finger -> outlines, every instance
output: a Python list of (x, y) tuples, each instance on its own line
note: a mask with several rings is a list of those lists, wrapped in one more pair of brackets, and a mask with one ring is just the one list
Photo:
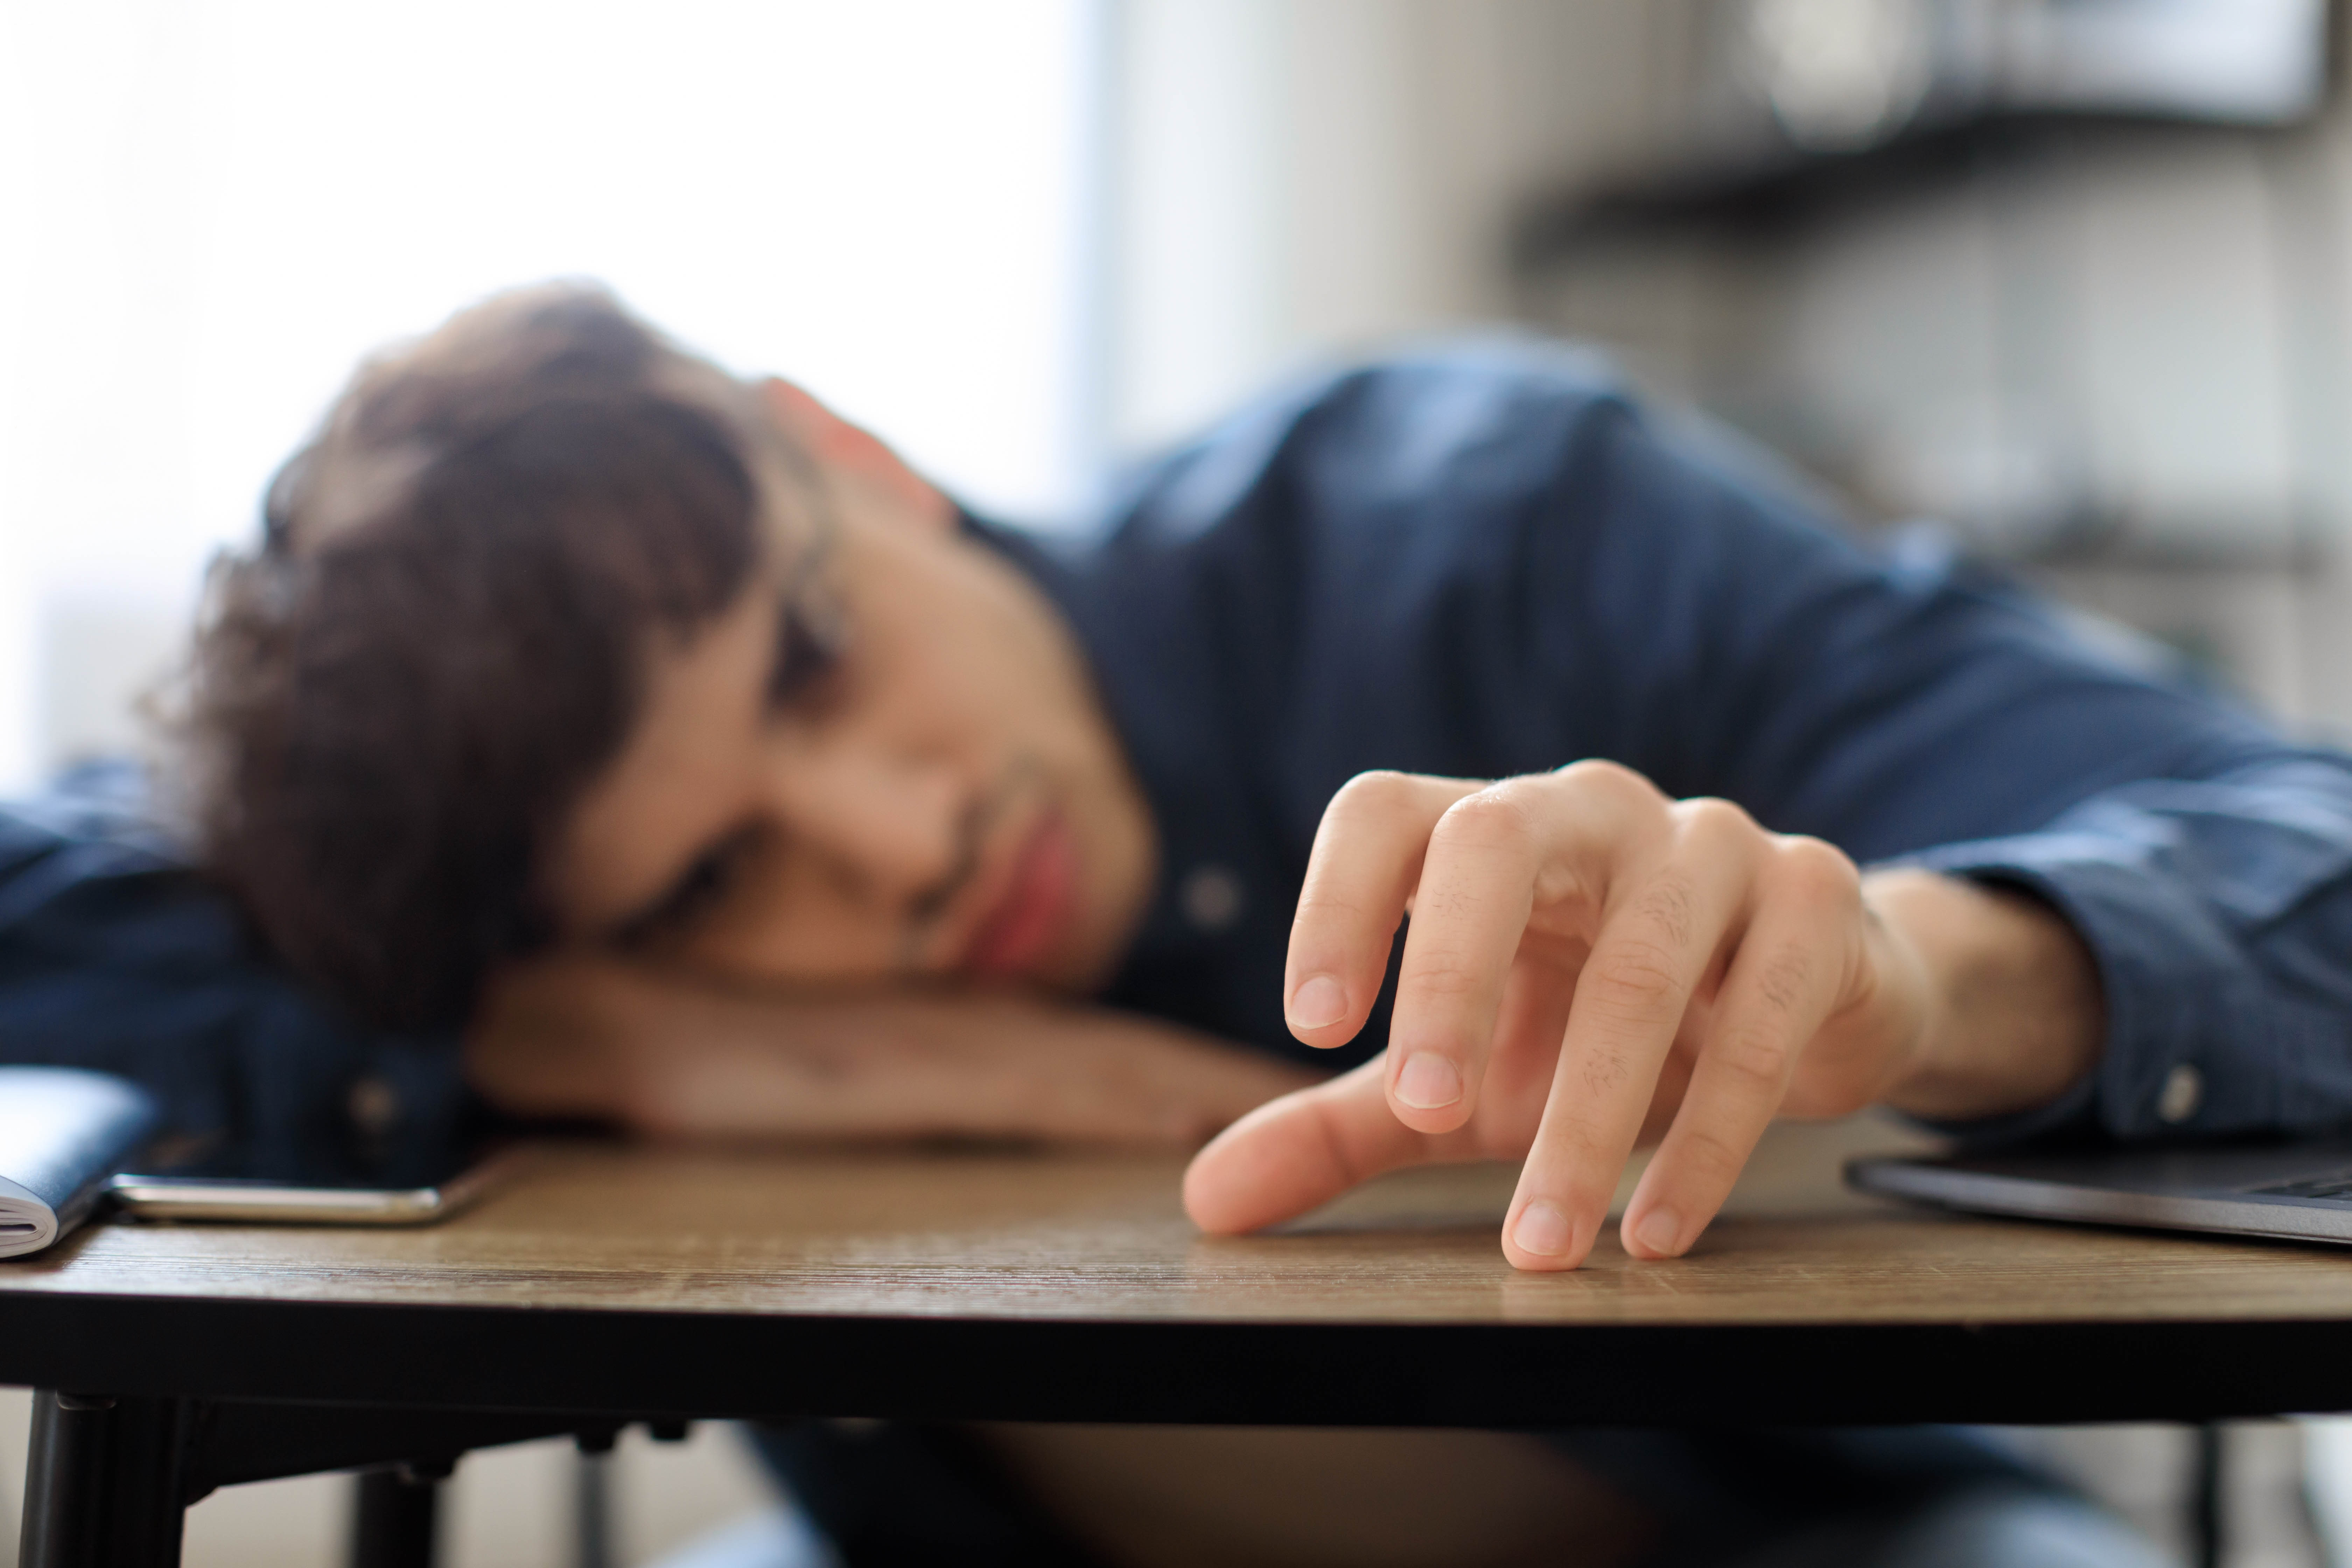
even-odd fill
[(1387, 1171), (1457, 1152), (1454, 1141), (1428, 1139), (1401, 1125), (1387, 1109), (1383, 1063), (1377, 1058), (1343, 1076), (1258, 1107), (1213, 1140), (1194, 1157), (1183, 1179), (1183, 1205), (1195, 1224), (1211, 1234), (1234, 1234), (1254, 1230), (1309, 1211), (1365, 1180)]
[(1693, 1053), (1679, 1048), (1671, 1050), (1661, 1067), (1643, 1123), (1636, 1134), (1636, 1148), (1660, 1143), (1686, 1095), (1693, 1071)]
[(1491, 1047), (1476, 1088), (1480, 1110), (1471, 1124), (1482, 1151), (1495, 1157), (1518, 1159), (1532, 1146), (1554, 1073), (1574, 992), (1576, 966), (1542, 962), (1524, 952), (1507, 983)]
[(1796, 839), (1777, 853), (1762, 904), (1742, 937), (1717, 1005), (1716, 1026), (1702, 1046), (1685, 1098), (1625, 1212), (1621, 1233), (1627, 1251), (1642, 1258), (1678, 1257), (1690, 1247), (1719, 1210), (1763, 1132), (1780, 1108), (1803, 1050), (1839, 1004), (1858, 944), (1861, 915), (1858, 874), (1843, 855), (1819, 841)]
[(1597, 1236), (1693, 990), (1741, 916), (1763, 838), (1738, 808), (1718, 802), (1687, 802), (1677, 807), (1674, 849), (1663, 865), (1611, 901), (1578, 984), (1546, 1109), (1506, 1223), (1504, 1251), (1515, 1267), (1534, 1269), (1572, 1268), (1583, 1260)]
[(1390, 1039), (1391, 1107), (1400, 1120), (1420, 1131), (1439, 1133), (1465, 1124), (1477, 1108), (1508, 978), (1518, 962), (1540, 881), (1548, 906), (1584, 900), (1599, 907), (1616, 865), (1643, 856), (1672, 826), (1666, 801), (1649, 784), (1618, 768), (1582, 768), (1560, 773), (1510, 779), (1465, 796), (1446, 810), (1430, 836), (1401, 969)]
[(1347, 1044), (1360, 1031), (1380, 993), (1394, 936), (1418, 879), (1433, 827), (1453, 803), (1484, 786), (1476, 782), (1381, 772), (1360, 774), (1344, 785), (1325, 810), (1315, 838), (1290, 940), (1284, 989), (1286, 1017), (1294, 1036), (1307, 1045), (1328, 1048)]

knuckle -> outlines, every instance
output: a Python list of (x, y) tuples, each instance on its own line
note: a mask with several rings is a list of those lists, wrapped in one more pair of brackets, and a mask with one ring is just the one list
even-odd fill
[(1742, 1031), (1721, 1042), (1717, 1054), (1718, 1069), (1730, 1079), (1736, 1090), (1756, 1097), (1777, 1101), (1784, 1092), (1793, 1056), (1786, 1043), (1777, 1037), (1756, 1031)]
[(1584, 759), (1558, 769), (1549, 777), (1559, 784), (1614, 802), (1654, 804), (1665, 798), (1644, 775), (1622, 764), (1604, 759)]
[(1836, 847), (1816, 837), (1795, 836), (1781, 838), (1776, 848), (1776, 877), (1797, 896), (1811, 903), (1840, 905), (1858, 904), (1860, 898), (1860, 872), (1851, 858)]
[(1328, 879), (1311, 879), (1299, 896), (1294, 921), (1294, 929), (1335, 920), (1351, 922), (1369, 918), (1373, 912), (1372, 907), (1360, 895), (1334, 887)]
[(1347, 781), (1334, 795), (1329, 812), (1349, 818), (1363, 816), (1381, 817), (1391, 816), (1410, 805), (1417, 791), (1417, 783), (1412, 775), (1393, 770), (1374, 770), (1358, 773)]
[(1748, 812), (1731, 801), (1711, 796), (1699, 796), (1678, 802), (1673, 809), (1687, 835), (1709, 842), (1718, 842), (1727, 838), (1760, 833), (1760, 829)]
[(1524, 816), (1535, 816), (1549, 809), (1557, 794), (1547, 775), (1516, 775), (1496, 780), (1468, 799), (1485, 798), (1493, 808), (1509, 808)]
[(1634, 921), (1657, 931), (1666, 953), (1685, 948), (1691, 942), (1697, 918), (1697, 894), (1689, 875), (1678, 870), (1669, 870), (1657, 875), (1638, 896), (1632, 911)]
[(1534, 840), (1534, 826), (1526, 793), (1507, 783), (1471, 793), (1451, 805), (1440, 818), (1434, 836), (1463, 846), (1525, 853)]
[(1487, 982), (1480, 971), (1465, 954), (1448, 952), (1415, 956), (1410, 974), (1400, 983), (1408, 986), (1421, 999), (1447, 1004), (1459, 1002), (1479, 994)]
[(1661, 945), (1633, 940), (1621, 943), (1598, 962), (1589, 964), (1579, 988), (1580, 992), (1590, 987), (1593, 999), (1615, 1011), (1645, 1016), (1664, 1010), (1675, 1002), (1679, 989), (1679, 976), (1673, 954)]
[(1679, 1161), (1715, 1186), (1728, 1188), (1745, 1166), (1748, 1152), (1709, 1127), (1692, 1127), (1684, 1133), (1678, 1152)]

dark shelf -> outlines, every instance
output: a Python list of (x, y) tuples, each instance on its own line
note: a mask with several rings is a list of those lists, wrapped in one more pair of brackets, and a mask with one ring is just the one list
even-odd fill
[(1698, 167), (1598, 189), (1539, 197), (1524, 207), (1509, 237), (1512, 266), (1522, 276), (1537, 273), (1597, 243), (1712, 233), (1733, 238), (1769, 237), (1836, 212), (1954, 187), (1991, 171), (2019, 168), (2060, 153), (2098, 146), (2210, 144), (2218, 140), (2267, 143), (2309, 125), (2309, 120), (2271, 126), (2105, 113), (2001, 114), (1912, 131), (1877, 145), (1850, 153), (1805, 153), (1783, 146), (1744, 164)]

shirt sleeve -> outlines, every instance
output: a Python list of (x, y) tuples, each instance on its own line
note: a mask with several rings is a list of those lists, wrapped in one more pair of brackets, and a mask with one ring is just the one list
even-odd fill
[(2175, 1130), (2210, 1134), (2319, 1131), (2352, 1121), (2352, 772), (2337, 758), (2273, 760), (2208, 780), (2152, 780), (2100, 792), (2038, 833), (1940, 847), (1908, 858), (1929, 868), (2031, 890), (2066, 916), (2095, 953), (2107, 1005), (2109, 1041), (2098, 1068), (2061, 1101), (2037, 1111), (1958, 1129), (1983, 1140), (2020, 1136), (2089, 1121), (2117, 1138), (2147, 1138)]
[(147, 1087), (163, 1106), (165, 1135), (191, 1151), (227, 1155), (244, 1173), (289, 1179), (349, 1176), (404, 1182), (436, 1168), (473, 1110), (453, 1040), (382, 1036), (348, 1023), (257, 954), (232, 908), (151, 836), (105, 814), (47, 803), (0, 812), (0, 1062), (80, 1067), (121, 1074)]
[(1904, 862), (2032, 891), (2067, 917), (2095, 954), (2109, 1021), (2102, 1061), (2066, 1098), (2038, 1111), (1957, 1129), (1981, 1141), (2076, 1128), (2120, 1138), (2308, 1131), (2352, 1123), (2352, 758), (2292, 746), (2238, 706), (2160, 674), (1919, 537), (1885, 554), (1864, 549), (1819, 521), (1819, 510), (1750, 460), (1651, 433), (1630, 415), (1606, 416), (1591, 437), (1608, 500), (1586, 540), (1593, 580), (1612, 587), (1590, 607), (1638, 706), (1622, 716), (1628, 748), (1673, 792), (1738, 798), (1770, 826), (1829, 837), (1866, 863)]

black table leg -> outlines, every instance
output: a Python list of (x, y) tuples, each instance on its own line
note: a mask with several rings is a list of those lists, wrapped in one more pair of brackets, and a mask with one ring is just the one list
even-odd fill
[(2226, 1427), (2220, 1422), (2209, 1422), (2193, 1428), (2193, 1471), (2191, 1479), (2190, 1539), (2196, 1568), (2222, 1568), (2228, 1551), (2227, 1487), (2228, 1483)]
[(415, 1475), (401, 1467), (362, 1470), (355, 1479), (356, 1496), (349, 1558), (351, 1568), (432, 1568), (436, 1555), (438, 1483), (435, 1478)]
[(610, 1469), (613, 1444), (609, 1436), (593, 1442), (584, 1436), (580, 1441), (574, 1478), (575, 1568), (617, 1568), (613, 1530)]
[(21, 1568), (177, 1568), (181, 1557), (190, 1410), (184, 1401), (171, 1399), (111, 1399), (39, 1390), (35, 1395), (20, 1552)]

